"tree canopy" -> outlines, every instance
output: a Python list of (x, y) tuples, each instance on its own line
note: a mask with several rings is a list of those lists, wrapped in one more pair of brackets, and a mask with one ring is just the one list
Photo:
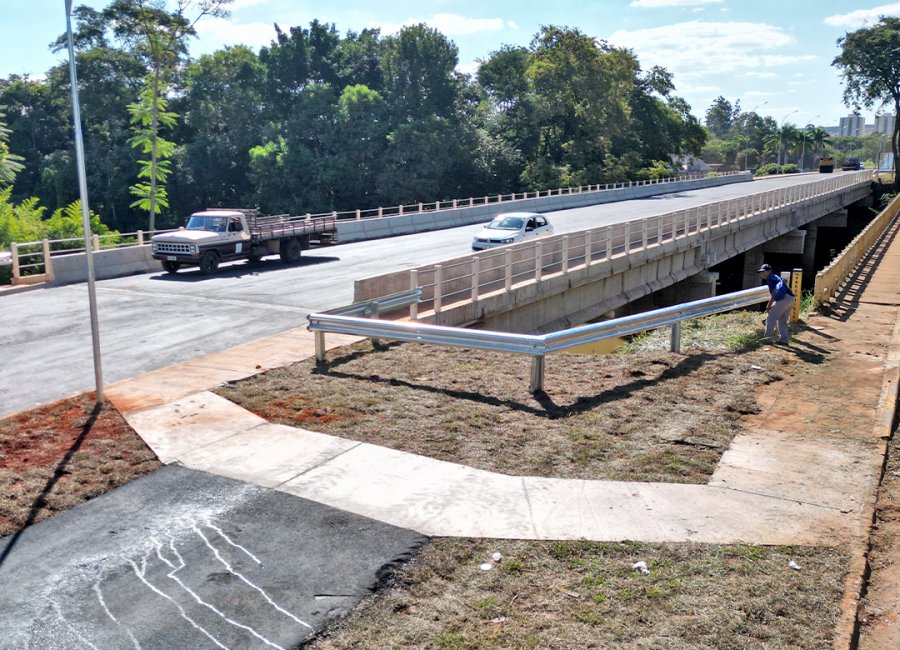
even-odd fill
[(895, 187), (900, 190), (900, 177), (898, 173), (900, 158), (900, 18), (882, 16), (877, 24), (847, 34), (837, 40), (841, 51), (831, 64), (840, 70), (845, 84), (844, 101), (848, 106), (870, 108), (876, 105), (892, 105), (895, 117), (895, 124), (891, 139), (894, 162)]
[[(275, 38), (257, 53), (245, 47), (226, 47), (192, 61), (187, 46), (197, 17), (224, 12), (228, 0), (179, 1), (174, 11), (158, 0), (114, 0), (102, 11), (83, 6), (74, 9), (76, 50), (91, 204), (104, 224), (124, 232), (147, 227), (145, 209), (158, 216), (158, 226), (178, 225), (186, 213), (210, 206), (259, 207), (265, 211), (299, 213), (354, 209), (582, 184), (637, 180), (677, 170), (672, 160), (700, 153), (708, 135), (676, 93), (673, 76), (661, 67), (643, 71), (635, 52), (609, 45), (576, 29), (543, 26), (528, 47), (503, 46), (485, 58), (475, 76), (459, 73), (457, 46), (442, 33), (423, 24), (404, 27), (396, 34), (382, 35), (377, 29), (340, 33), (336, 25), (315, 21), (306, 26), (275, 27)], [(40, 80), (14, 75), (0, 81), (0, 105), (7, 106), (7, 131), (0, 131), (0, 160), (19, 164), (7, 201), (15, 206), (34, 197), (51, 215), (77, 200), (66, 65), (60, 64)], [(199, 16), (187, 17), (190, 6)]]

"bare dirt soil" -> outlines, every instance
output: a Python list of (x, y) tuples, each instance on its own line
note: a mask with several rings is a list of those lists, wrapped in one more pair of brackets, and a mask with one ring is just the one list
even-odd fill
[(0, 536), (8, 535), (54, 514), (90, 499), (161, 467), (155, 455), (112, 406), (107, 404), (95, 412), (93, 395), (85, 394), (0, 419)]

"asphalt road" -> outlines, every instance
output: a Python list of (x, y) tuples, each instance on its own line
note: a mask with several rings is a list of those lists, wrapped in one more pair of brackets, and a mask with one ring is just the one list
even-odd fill
[[(96, 283), (104, 380), (107, 384), (303, 325), (309, 313), (349, 304), (353, 298), (353, 283), (356, 279), (470, 254), (471, 239), (481, 226), (474, 226), (307, 250), (299, 265), (287, 267), (274, 257), (255, 267), (243, 261), (223, 266), (217, 274), (208, 278), (191, 269), (172, 276), (160, 271)], [(94, 380), (86, 284), (47, 288), (0, 297), (0, 364), (0, 417), (93, 388)], [(549, 213), (556, 235), (639, 218), (822, 179), (818, 174), (776, 178)]]
[(331, 621), (346, 614), (385, 578), (385, 572), (406, 558), (427, 540), (421, 535), (290, 495), (171, 465), (0, 541), (0, 648), (63, 650), (78, 648), (141, 648), (145, 650), (181, 648), (293, 648)]

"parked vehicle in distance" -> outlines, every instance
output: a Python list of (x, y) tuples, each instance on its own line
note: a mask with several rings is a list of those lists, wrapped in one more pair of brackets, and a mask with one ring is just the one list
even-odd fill
[(834, 159), (830, 157), (824, 157), (819, 160), (819, 173), (832, 173), (834, 168)]
[(204, 275), (214, 273), (221, 261), (248, 259), (255, 262), (265, 255), (278, 253), (284, 262), (293, 263), (299, 260), (302, 250), (309, 249), (311, 239), (322, 243), (333, 243), (336, 238), (336, 220), (333, 216), (315, 218), (285, 215), (265, 216), (255, 210), (241, 209), (212, 209), (191, 214), (185, 226), (177, 231), (152, 236), (152, 257), (161, 261), (165, 272), (176, 273), (182, 266), (198, 266)]
[(497, 215), (487, 226), (474, 237), (471, 248), (476, 251), (512, 244), (528, 239), (553, 234), (553, 227), (542, 214), (529, 212), (511, 212)]
[(849, 158), (842, 167), (842, 171), (860, 170), (862, 168), (860, 158)]

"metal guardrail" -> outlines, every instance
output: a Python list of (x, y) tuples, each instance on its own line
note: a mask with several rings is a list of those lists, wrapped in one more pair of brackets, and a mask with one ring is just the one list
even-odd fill
[[(672, 327), (671, 350), (680, 351), (680, 325), (683, 321), (749, 306), (770, 300), (767, 287), (759, 287), (593, 324), (584, 325), (559, 332), (542, 335), (528, 335), (432, 325), (413, 321), (402, 322), (363, 318), (346, 315), (322, 313), (309, 314), (309, 330), (315, 333), (317, 362), (325, 362), (325, 332), (356, 335), (376, 339), (384, 339), (452, 346), (530, 355), (533, 356), (529, 389), (532, 393), (543, 390), (545, 358), (547, 354), (606, 339), (668, 326)], [(393, 304), (397, 308), (402, 307), (399, 300)]]

